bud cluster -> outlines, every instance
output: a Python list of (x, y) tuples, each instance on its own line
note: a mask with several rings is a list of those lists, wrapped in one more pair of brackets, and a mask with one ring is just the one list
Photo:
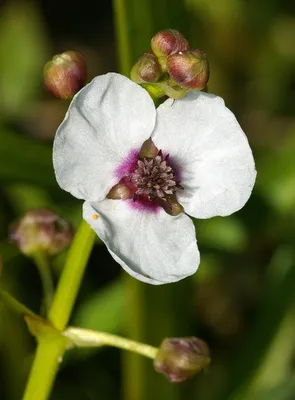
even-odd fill
[(206, 87), (209, 77), (209, 65), (206, 54), (200, 50), (190, 50), (188, 42), (181, 33), (175, 30), (170, 29), (157, 32), (151, 40), (151, 51), (144, 53), (133, 67), (131, 73), (131, 79), (137, 83), (144, 84), (147, 89), (155, 95), (155, 86), (159, 92), (155, 97), (167, 96), (176, 99), (183, 97), (188, 90), (201, 90)]

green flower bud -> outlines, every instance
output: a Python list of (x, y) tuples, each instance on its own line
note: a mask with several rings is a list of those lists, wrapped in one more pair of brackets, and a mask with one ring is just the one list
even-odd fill
[(187, 90), (182, 87), (174, 82), (170, 79), (166, 80), (165, 80), (159, 84), (166, 96), (175, 100), (182, 99), (180, 98), (184, 97), (187, 92)]
[(136, 63), (132, 68), (130, 75), (131, 80), (139, 84), (144, 83), (157, 82), (159, 79), (162, 73), (161, 67), (156, 56), (150, 52), (146, 52), (140, 57)]
[(70, 99), (82, 88), (85, 83), (86, 77), (86, 62), (84, 57), (81, 53), (74, 51), (68, 51), (54, 56), (52, 60), (47, 63), (44, 68), (44, 83), (47, 90), (52, 93), (58, 98), (65, 99)]
[(151, 47), (154, 54), (158, 57), (166, 57), (173, 54), (184, 51), (188, 51), (189, 45), (187, 41), (181, 33), (176, 30), (169, 29), (165, 30), (159, 32), (155, 34), (151, 40)]
[(163, 341), (154, 360), (154, 367), (156, 371), (162, 373), (173, 383), (182, 383), (209, 365), (210, 361), (209, 350), (205, 342), (195, 337), (190, 337), (186, 338), (168, 338)]
[(120, 200), (125, 200), (133, 197), (132, 191), (128, 187), (125, 183), (123, 179), (111, 189), (106, 197), (109, 199), (111, 199), (116, 200), (116, 199)]
[(209, 65), (206, 54), (198, 49), (193, 51), (182, 52), (169, 56), (167, 62), (167, 70), (172, 80), (182, 87), (188, 89), (197, 90), (201, 90), (205, 88), (209, 78)]
[(32, 256), (38, 252), (43, 252), (50, 255), (56, 254), (60, 252), (69, 245), (73, 237), (73, 230), (70, 224), (50, 210), (46, 209), (35, 209), (27, 212), (16, 224), (12, 226), (10, 233), (10, 239), (17, 245), (21, 252), (29, 256)]
[(150, 138), (146, 140), (141, 147), (139, 154), (139, 158), (154, 158), (158, 155), (159, 151), (157, 147), (156, 147), (151, 139), (152, 138)]

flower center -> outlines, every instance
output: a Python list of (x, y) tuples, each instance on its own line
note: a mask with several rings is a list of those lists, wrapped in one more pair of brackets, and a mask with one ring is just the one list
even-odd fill
[(175, 174), (172, 167), (168, 163), (168, 155), (164, 157), (161, 150), (160, 150), (154, 158), (145, 157), (138, 160), (133, 173), (130, 174), (130, 181), (136, 185), (136, 190), (133, 197), (134, 201), (136, 201), (138, 195), (146, 195), (149, 200), (159, 199), (166, 201), (168, 197), (174, 194), (178, 188), (183, 189), (181, 185), (176, 181)]

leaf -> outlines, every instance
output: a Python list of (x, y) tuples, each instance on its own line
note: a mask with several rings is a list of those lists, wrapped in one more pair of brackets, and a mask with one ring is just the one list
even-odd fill
[(288, 137), (283, 144), (274, 151), (268, 152), (265, 156), (258, 160), (257, 170), (259, 171), (257, 183), (257, 187), (265, 198), (265, 200), (269, 203), (280, 213), (288, 213), (294, 209), (295, 201), (295, 160), (294, 156), (295, 148), (295, 138), (294, 134), (295, 130), (295, 126), (293, 126), (290, 131)]
[(124, 317), (124, 288), (122, 280), (119, 280), (112, 283), (87, 299), (84, 303), (81, 304), (77, 311), (73, 322), (74, 324), (83, 328), (112, 333), (118, 332), (121, 328)]
[(235, 252), (239, 252), (244, 250), (247, 244), (247, 234), (244, 225), (236, 217), (232, 216), (227, 218), (219, 217), (212, 218), (207, 220), (193, 220), (196, 228), (196, 235), (199, 241), (200, 245), (205, 245), (209, 247), (225, 251)]
[(48, 187), (57, 186), (57, 185), (54, 175), (52, 163), (52, 148), (46, 144), (20, 136), (14, 132), (7, 130), (0, 125), (0, 140), (1, 144), (0, 149), (0, 182), (6, 182), (10, 183), (15, 182), (22, 182), (34, 184), (44, 187)]
[(42, 81), (43, 66), (47, 58), (46, 49), (47, 45), (42, 22), (39, 14), (34, 2), (18, 1), (8, 1), (2, 9), (0, 16), (0, 35), (1, 39), (0, 44), (0, 101), (1, 113), (11, 116), (22, 112), (25, 104), (33, 99), (39, 86)]
[(248, 396), (239, 398), (239, 400), (293, 400), (294, 398), (295, 386), (295, 378), (291, 376), (291, 378), (287, 380), (281, 384), (269, 389), (263, 390), (258, 391), (254, 393), (252, 393)]
[[(220, 399), (244, 400), (245, 396), (240, 396), (240, 391), (248, 389), (251, 381), (261, 366), (264, 359), (278, 331), (281, 321), (289, 307), (293, 304), (294, 298), (295, 267), (294, 262), (295, 258), (294, 247), (281, 245), (275, 252), (267, 269), (268, 273), (265, 277), (266, 284), (255, 320), (252, 325), (252, 329), (247, 333), (247, 337), (243, 342), (243, 347), (234, 357), (234, 361), (228, 389), (224, 391), (224, 395)], [(238, 396), (228, 396), (229, 393), (235, 394), (239, 390)]]

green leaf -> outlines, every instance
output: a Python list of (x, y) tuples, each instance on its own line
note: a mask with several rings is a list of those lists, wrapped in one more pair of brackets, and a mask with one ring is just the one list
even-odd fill
[(124, 288), (122, 280), (118, 280), (104, 288), (100, 291), (90, 297), (85, 302), (81, 304), (76, 313), (73, 322), (74, 324), (83, 328), (112, 333), (118, 332), (121, 328), (124, 317)]
[(237, 218), (232, 216), (227, 218), (217, 217), (205, 220), (193, 220), (196, 228), (196, 235), (199, 241), (200, 245), (205, 245), (209, 247), (225, 251), (235, 252), (239, 252), (245, 250), (247, 243), (247, 234), (244, 225)]
[(290, 377), (292, 378), (288, 379), (283, 383), (273, 388), (270, 388), (266, 390), (262, 390), (258, 391), (255, 393), (253, 393), (249, 396), (241, 398), (240, 400), (293, 400), (294, 398), (295, 386), (295, 377)]
[(280, 213), (288, 213), (294, 209), (295, 201), (295, 159), (294, 155), (295, 151), (295, 138), (294, 134), (295, 130), (295, 126), (293, 126), (288, 133), (287, 138), (284, 142), (273, 151), (267, 153), (265, 156), (258, 160), (257, 170), (259, 171), (257, 183), (256, 185), (266, 200), (271, 205)]
[(57, 186), (57, 185), (54, 175), (52, 163), (52, 147), (43, 143), (23, 137), (11, 131), (9, 131), (0, 125), (0, 139), (1, 143), (0, 150), (0, 182), (10, 183), (15, 182), (24, 182), (38, 185), (42, 187), (48, 187)]
[[(124, 323), (124, 287), (123, 283), (120, 279), (110, 284), (92, 296), (79, 306), (74, 316), (73, 324), (86, 329), (110, 333), (119, 333)], [(88, 348), (81, 350), (72, 352), (68, 355), (68, 359), (74, 358), (79, 360), (90, 356), (100, 350), (102, 348)]]
[[(232, 372), (230, 377), (229, 388), (224, 391), (224, 396), (221, 396), (221, 400), (230, 398), (232, 400), (244, 400), (245, 396), (240, 396), (240, 390), (248, 390), (251, 380), (255, 380), (255, 375), (260, 372), (261, 366), (279, 329), (280, 322), (294, 301), (295, 266), (294, 263), (295, 257), (294, 248), (291, 246), (282, 246), (276, 250), (268, 268), (265, 278), (266, 282), (266, 286), (259, 309), (251, 330), (243, 341), (243, 348), (234, 356), (235, 360), (232, 366)], [(232, 397), (228, 395), (231, 393)]]
[(0, 86), (1, 90), (0, 105), (2, 115), (15, 115), (22, 112), (26, 103), (33, 99), (40, 84), (42, 82), (43, 66), (47, 58), (46, 49), (47, 45), (42, 22), (39, 14), (34, 2), (18, 1), (8, 1), (2, 9), (0, 16)]

